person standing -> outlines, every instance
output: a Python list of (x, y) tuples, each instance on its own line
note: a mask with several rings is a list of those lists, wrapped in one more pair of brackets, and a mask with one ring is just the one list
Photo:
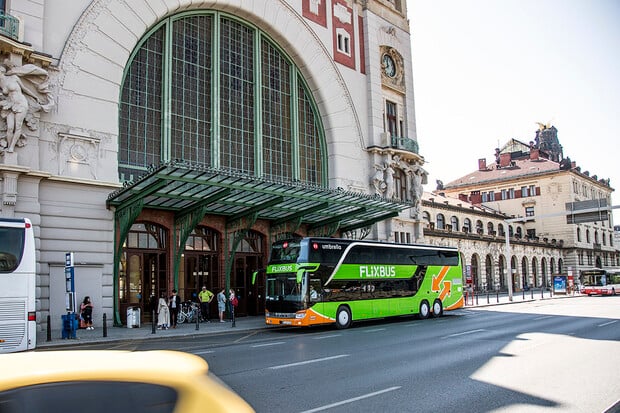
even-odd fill
[(225, 288), (222, 288), (220, 292), (217, 294), (217, 298), (219, 317), (220, 323), (221, 323), (225, 322), (223, 316), (224, 318), (224, 313), (226, 305), (226, 303)]
[(230, 311), (232, 323), (233, 323), (233, 328), (235, 324), (235, 310), (238, 305), (238, 300), (235, 293), (234, 289), (230, 289), (229, 294)]
[(180, 297), (177, 294), (177, 289), (172, 289), (172, 295), (170, 296), (169, 303), (171, 323), (172, 328), (176, 328), (177, 324), (178, 314), (180, 309), (181, 303)]
[(160, 297), (158, 303), (157, 308), (158, 320), (157, 318), (158, 329), (168, 329), (170, 322), (170, 311), (167, 303), (165, 297), (165, 293), (162, 293)]
[(80, 306), (80, 315), (84, 322), (86, 326), (86, 330), (94, 330), (92, 323), (92, 314), (93, 306), (91, 300), (89, 296), (85, 296), (83, 301)]
[(201, 312), (203, 321), (210, 322), (209, 307), (212, 300), (213, 300), (214, 294), (205, 287), (207, 286), (203, 286), (202, 289), (198, 295), (199, 300), (201, 308)]

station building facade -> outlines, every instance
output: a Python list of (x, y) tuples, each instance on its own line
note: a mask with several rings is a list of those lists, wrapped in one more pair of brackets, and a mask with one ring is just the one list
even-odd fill
[[(613, 205), (610, 181), (584, 169), (563, 154), (563, 149), (559, 142), (557, 129), (551, 125), (540, 124), (540, 128), (528, 144), (513, 138), (495, 152), (495, 161), (487, 163), (486, 158), (478, 159), (478, 169), (442, 186), (440, 191), (443, 195), (458, 202), (471, 204), (476, 208), (499, 211), (506, 217), (503, 226), (479, 223), (472, 231), (476, 234), (484, 236), (493, 236), (500, 232), (510, 231), (509, 235), (513, 245), (554, 245), (561, 249), (562, 262), (557, 257), (555, 263), (560, 265), (553, 266), (551, 259), (547, 258), (547, 270), (572, 276), (576, 281), (581, 271), (596, 268), (612, 268), (620, 265), (620, 249), (614, 237), (613, 215), (596, 211), (586, 216), (566, 213), (574, 205), (585, 205), (588, 209), (605, 208)], [(544, 272), (542, 258), (533, 257), (529, 260), (524, 256), (512, 267), (525, 285), (538, 286), (546, 280), (540, 280), (541, 271)]]
[(76, 297), (90, 296), (95, 304), (95, 327), (104, 313), (120, 326), (129, 307), (141, 309), (143, 321), (149, 321), (150, 299), (177, 289), (183, 300), (191, 299), (203, 284), (213, 291), (234, 287), (241, 297), (240, 314), (261, 314), (262, 282), (251, 283), (252, 273), (266, 264), (271, 241), (294, 234), (358, 237), (395, 241), (394, 224), (405, 222), (416, 240), (421, 238), (421, 195), (426, 176), (416, 137), (409, 21), (406, 17), (406, 2), (397, 0), (265, 1), (134, 0), (65, 2), (6, 1), (0, 38), (1, 81), (11, 83), (13, 93), (2, 93), (3, 103), (18, 99), (24, 110), (3, 112), (0, 133), (1, 216), (27, 216), (35, 226), (37, 250), (37, 316), (42, 329), (48, 316), (57, 321), (65, 311), (64, 253), (74, 252)]

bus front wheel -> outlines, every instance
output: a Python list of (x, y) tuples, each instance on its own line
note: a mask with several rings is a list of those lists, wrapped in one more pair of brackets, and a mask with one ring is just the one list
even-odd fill
[(443, 313), (443, 306), (441, 300), (437, 299), (433, 302), (432, 315), (434, 317), (440, 317)]
[(344, 329), (348, 328), (351, 324), (351, 313), (348, 307), (344, 306), (340, 306), (337, 311), (336, 318), (336, 325), (338, 329)]
[(430, 311), (430, 307), (428, 301), (424, 300), (420, 303), (419, 312), (419, 318), (422, 319), (426, 319), (429, 317)]

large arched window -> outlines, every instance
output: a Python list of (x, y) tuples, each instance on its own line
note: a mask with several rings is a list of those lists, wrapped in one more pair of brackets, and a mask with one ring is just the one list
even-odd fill
[(465, 218), (464, 221), (463, 228), (463, 232), (468, 233), (470, 233), (472, 228), (471, 227), (471, 221), (469, 218)]
[(146, 172), (150, 166), (173, 160), (181, 160), (213, 168), (237, 171), (252, 176), (324, 186), (326, 182), (326, 150), (323, 126), (311, 94), (300, 72), (290, 59), (267, 35), (251, 25), (225, 13), (204, 11), (176, 15), (162, 21), (141, 40), (131, 56), (123, 79), (119, 112), (119, 175), (121, 181), (132, 180)]
[(436, 221), (437, 229), (445, 229), (445, 218), (443, 214), (439, 213), (438, 215), (437, 213)]
[(451, 216), (450, 220), (451, 222), (451, 226), (452, 230), (457, 231), (459, 231), (459, 221), (457, 217), (455, 216)]

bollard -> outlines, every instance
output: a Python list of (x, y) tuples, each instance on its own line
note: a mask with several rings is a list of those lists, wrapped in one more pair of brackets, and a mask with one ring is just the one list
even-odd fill
[(48, 342), (52, 340), (51, 335), (51, 317), (48, 313), (47, 318), (47, 337), (46, 341)]
[(156, 334), (156, 314), (154, 308), (152, 311), (152, 330), (151, 334)]
[(531, 298), (533, 301), (534, 295), (533, 287), (530, 288), (531, 294)]
[(496, 298), (498, 304), (499, 302), (499, 290), (496, 290)]
[(525, 290), (523, 287), (522, 292), (522, 299), (525, 300)]
[(103, 336), (104, 338), (107, 337), (107, 316), (105, 312), (103, 315), (103, 326), (102, 330), (103, 332)]
[(197, 313), (195, 318), (196, 320), (195, 330), (198, 331), (199, 329), (200, 316)]
[(475, 300), (477, 306), (479, 304), (478, 299), (479, 294), (476, 292), (474, 294), (475, 296)]
[(541, 299), (544, 299), (544, 287), (541, 287)]
[(487, 289), (487, 304), (489, 304), (490, 303), (489, 298), (489, 292)]

